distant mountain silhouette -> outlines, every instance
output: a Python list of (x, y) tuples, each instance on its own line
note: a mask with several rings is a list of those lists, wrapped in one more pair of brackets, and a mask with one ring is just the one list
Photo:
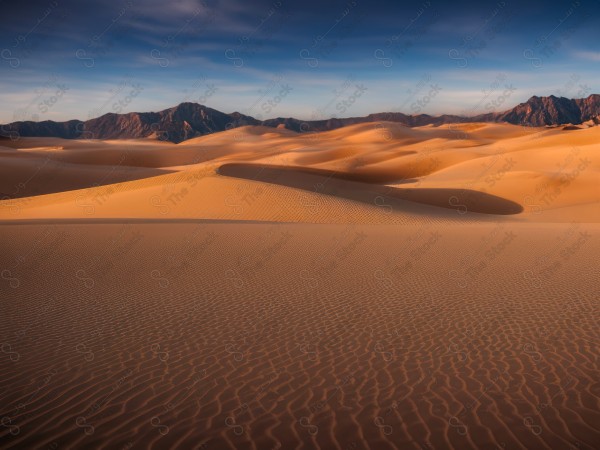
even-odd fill
[(569, 99), (562, 97), (551, 96), (547, 97), (541, 97), (533, 96), (526, 102), (518, 105), (510, 110), (500, 113), (493, 113), (476, 116), (473, 119), (477, 121), (490, 122), (505, 122), (530, 126), (539, 126), (569, 124), (580, 124), (600, 115), (600, 95), (595, 94), (583, 99)]
[(535, 96), (511, 109), (500, 113), (491, 113), (468, 117), (451, 115), (431, 116), (426, 114), (410, 115), (399, 113), (379, 113), (361, 117), (339, 118), (305, 121), (293, 118), (277, 118), (261, 121), (237, 112), (227, 114), (196, 103), (186, 103), (158, 112), (116, 114), (110, 113), (86, 121), (72, 120), (65, 122), (45, 121), (41, 122), (23, 121), (0, 126), (0, 135), (14, 139), (20, 137), (47, 137), (101, 139), (153, 138), (177, 143), (196, 137), (246, 125), (261, 125), (271, 127), (281, 126), (298, 132), (331, 130), (354, 124), (387, 121), (401, 123), (407, 126), (440, 125), (450, 123), (473, 122), (507, 122), (512, 124), (530, 126), (546, 126), (566, 124), (580, 124), (584, 122), (597, 120), (600, 115), (600, 95), (595, 94), (583, 99), (569, 99), (555, 96), (543, 97)]

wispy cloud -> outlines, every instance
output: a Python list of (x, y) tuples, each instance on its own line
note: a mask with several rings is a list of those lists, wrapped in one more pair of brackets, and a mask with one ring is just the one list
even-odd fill
[[(358, 0), (351, 9), (346, 1), (292, 0), (176, 0), (166, 3), (161, 0), (61, 0), (58, 7), (36, 26), (51, 0), (33, 0), (28, 6), (14, 1), (2, 6), (6, 24), (0, 30), (0, 103), (0, 123), (11, 121), (23, 112), (40, 115), (38, 93), (55, 76), (69, 88), (44, 116), (61, 119), (86, 118), (91, 110), (109, 111), (127, 90), (112, 97), (123, 79), (131, 79), (144, 87), (120, 112), (165, 109), (187, 99), (206, 99), (199, 102), (226, 112), (259, 108), (264, 101), (278, 104), (267, 114), (311, 118), (317, 112), (320, 118), (342, 115), (362, 115), (389, 110), (435, 114), (458, 113), (479, 104), (482, 97), (492, 90), (500, 107), (509, 107), (534, 95), (559, 95), (574, 97), (600, 91), (600, 81), (596, 75), (600, 54), (589, 43), (596, 33), (592, 9), (587, 21), (573, 22), (578, 28), (566, 34), (571, 28), (561, 27), (552, 36), (552, 49), (539, 49), (528, 59), (524, 53), (557, 19), (557, 11), (540, 0), (534, 0), (518, 7), (516, 16), (504, 27), (501, 14), (514, 7), (508, 5), (495, 14), (499, 4), (461, 0), (458, 6), (436, 1), (395, 2)], [(273, 90), (262, 100), (265, 89), (278, 77), (293, 90), (280, 99)], [(415, 109), (411, 105), (427, 94), (430, 83), (440, 84), (439, 95)], [(354, 100), (355, 84), (363, 84), (368, 89)], [(514, 86), (509, 98), (501, 102), (507, 84)], [(420, 83), (425, 73), (432, 78), (428, 85)], [(451, 58), (450, 49), (458, 49), (459, 57)], [(500, 73), (506, 75), (501, 83), (495, 83)], [(336, 108), (345, 101), (352, 106)]]
[(600, 52), (590, 51), (578, 51), (574, 53), (574, 57), (581, 59), (596, 62), (600, 62)]

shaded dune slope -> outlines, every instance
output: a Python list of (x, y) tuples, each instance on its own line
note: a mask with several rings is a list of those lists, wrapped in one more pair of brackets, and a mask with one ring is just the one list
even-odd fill
[[(324, 169), (270, 166), (269, 165), (232, 163), (220, 166), (218, 173), (223, 175), (281, 185), (330, 195), (334, 195), (370, 204), (376, 204), (398, 199), (455, 210), (464, 213), (468, 211), (484, 214), (506, 215), (517, 214), (523, 211), (522, 206), (514, 202), (486, 193), (465, 189), (428, 188), (424, 189), (399, 188), (365, 183), (361, 177), (355, 174), (336, 172)], [(401, 203), (391, 201), (388, 206), (394, 209), (403, 209)]]

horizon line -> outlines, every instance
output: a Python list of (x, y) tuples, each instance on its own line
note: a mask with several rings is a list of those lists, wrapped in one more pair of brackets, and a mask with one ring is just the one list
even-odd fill
[(401, 111), (385, 111), (373, 112), (365, 115), (341, 117), (332, 116), (328, 118), (316, 119), (301, 119), (293, 116), (285, 117), (281, 116), (264, 119), (256, 119), (254, 116), (248, 115), (236, 110), (232, 112), (224, 112), (207, 105), (196, 102), (189, 102), (185, 101), (169, 107), (155, 111), (132, 111), (120, 113), (108, 112), (98, 116), (84, 120), (80, 119), (54, 120), (50, 119), (38, 121), (30, 120), (24, 120), (16, 121), (0, 124), (2, 126), (6, 126), (19, 123), (41, 123), (46, 122), (63, 123), (75, 121), (84, 122), (97, 119), (108, 115), (112, 115), (145, 114), (159, 113), (176, 108), (184, 104), (189, 104), (201, 106), (228, 115), (239, 114), (251, 118), (260, 122), (265, 122), (270, 120), (285, 119), (292, 119), (307, 122), (327, 121), (336, 119), (340, 120), (367, 117), (378, 114), (402, 114), (408, 117), (414, 117), (425, 116), (435, 118), (446, 116), (452, 116), (467, 119), (474, 118), (491, 114), (500, 114), (537, 98), (551, 98), (571, 100), (578, 100), (587, 99), (594, 96), (600, 96), (598, 93), (593, 93), (585, 97), (574, 98), (564, 97), (559, 97), (553, 94), (546, 96), (531, 95), (527, 101), (516, 104), (511, 107), (501, 111), (494, 111), (472, 115), (471, 116), (459, 114), (446, 113), (436, 114), (421, 113), (417, 114), (408, 114)]

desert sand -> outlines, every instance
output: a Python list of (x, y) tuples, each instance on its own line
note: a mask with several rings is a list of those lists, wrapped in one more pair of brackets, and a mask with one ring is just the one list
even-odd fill
[(535, 128), (480, 123), (409, 128), (394, 123), (360, 124), (322, 133), (297, 133), (283, 129), (243, 127), (174, 144), (149, 140), (96, 141), (29, 138), (0, 140), (0, 292), (3, 314), (0, 323), (0, 448), (122, 448), (283, 449), (294, 448), (377, 449), (595, 449), (600, 445), (598, 368), (600, 277), (600, 126), (583, 129)]

